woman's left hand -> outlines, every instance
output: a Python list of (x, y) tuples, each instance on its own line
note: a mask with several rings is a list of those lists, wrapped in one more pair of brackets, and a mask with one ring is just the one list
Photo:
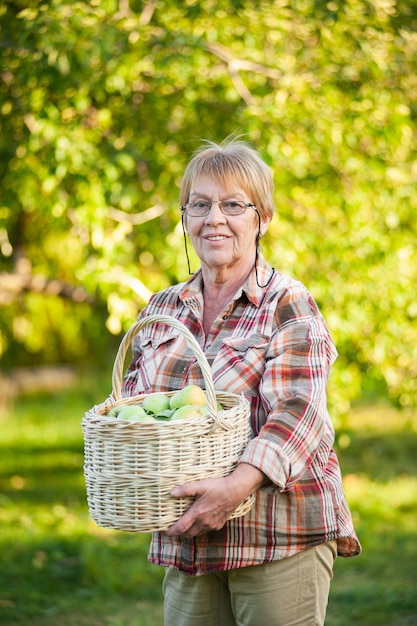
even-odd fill
[(163, 533), (167, 536), (174, 536), (181, 535), (189, 538), (222, 528), (234, 510), (255, 490), (261, 486), (265, 479), (264, 474), (255, 467), (241, 462), (231, 474), (225, 477), (204, 479), (190, 482), (174, 488), (171, 492), (172, 497), (192, 497), (196, 499), (185, 514)]

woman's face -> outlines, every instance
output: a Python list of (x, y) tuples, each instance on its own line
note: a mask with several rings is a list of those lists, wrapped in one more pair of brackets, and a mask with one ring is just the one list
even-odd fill
[[(236, 200), (251, 204), (252, 200), (240, 187), (232, 184), (227, 187), (216, 179), (208, 176), (195, 179), (191, 188), (189, 200), (190, 204), (198, 200), (214, 202), (208, 214), (203, 217), (196, 217), (185, 214), (185, 224), (192, 244), (203, 266), (215, 271), (232, 270), (238, 274), (248, 274), (254, 264), (258, 231), (258, 217), (254, 209), (249, 207), (241, 214), (234, 216), (226, 216), (221, 212), (217, 201)], [(269, 220), (261, 224), (261, 233), (265, 230)]]

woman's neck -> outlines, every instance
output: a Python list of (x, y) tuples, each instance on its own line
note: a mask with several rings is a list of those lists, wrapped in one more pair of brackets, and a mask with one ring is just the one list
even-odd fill
[(235, 268), (209, 268), (206, 266), (202, 265), (203, 294), (211, 299), (221, 298), (223, 300), (227, 298), (231, 299), (239, 288), (244, 284), (248, 276), (252, 270), (252, 267), (246, 268), (242, 268), (241, 272), (236, 272)]
[(203, 299), (204, 303), (203, 314), (203, 325), (206, 337), (209, 333), (212, 325), (215, 320), (232, 300), (239, 288), (243, 285), (247, 278), (247, 274), (243, 276), (230, 276), (230, 274), (225, 272), (205, 272), (203, 267)]

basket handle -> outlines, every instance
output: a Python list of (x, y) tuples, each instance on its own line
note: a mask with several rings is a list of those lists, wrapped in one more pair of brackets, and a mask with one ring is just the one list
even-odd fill
[(121, 342), (114, 362), (112, 378), (113, 397), (117, 401), (122, 399), (121, 391), (122, 385), (124, 364), (127, 352), (130, 344), (139, 331), (149, 325), (156, 323), (162, 323), (175, 328), (184, 336), (187, 345), (193, 352), (201, 369), (206, 387), (206, 398), (210, 416), (214, 419), (215, 423), (210, 432), (214, 432), (220, 424), (220, 416), (217, 410), (217, 403), (213, 380), (210, 367), (206, 358), (201, 348), (191, 333), (182, 322), (171, 316), (159, 315), (156, 314), (145, 317), (134, 324), (126, 333)]

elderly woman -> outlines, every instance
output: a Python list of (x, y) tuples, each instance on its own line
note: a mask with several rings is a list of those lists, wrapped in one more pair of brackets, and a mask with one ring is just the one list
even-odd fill
[[(220, 145), (207, 141), (189, 163), (182, 181), (180, 196), (183, 225), (202, 265), (189, 280), (154, 295), (139, 317), (158, 314), (173, 316), (185, 324), (200, 344), (210, 365), (216, 389), (243, 395), (250, 401), (253, 436), (234, 471), (227, 477), (195, 481), (174, 488), (173, 497), (193, 496), (195, 500), (185, 514), (164, 533), (153, 533), (149, 561), (167, 567), (163, 587), (166, 626), (292, 626), (323, 625), (336, 554), (347, 557), (358, 555), (361, 550), (343, 491), (339, 463), (333, 448), (334, 432), (326, 406), (326, 386), (336, 352), (324, 320), (311, 295), (302, 284), (271, 268), (259, 251), (259, 241), (274, 214), (272, 173), (256, 151), (244, 142), (230, 138)], [(133, 342), (133, 359), (124, 378), (124, 395), (175, 390), (190, 384), (205, 385), (196, 359), (187, 351), (184, 338), (171, 328), (163, 331), (155, 326), (143, 329)], [(251, 493), (256, 493), (255, 505), (245, 516), (227, 521), (233, 510)]]

